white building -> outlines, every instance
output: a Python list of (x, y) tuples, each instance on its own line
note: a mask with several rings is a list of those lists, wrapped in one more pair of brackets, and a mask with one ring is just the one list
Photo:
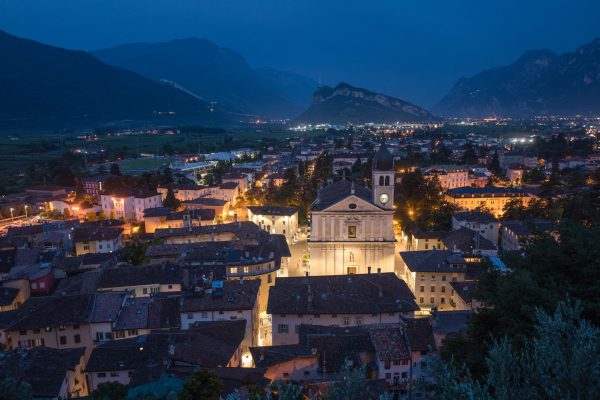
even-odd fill
[(143, 221), (144, 211), (150, 208), (162, 207), (162, 197), (160, 193), (154, 192), (145, 192), (141, 191), (137, 192), (105, 194), (101, 195), (101, 202), (102, 208), (107, 218), (123, 219), (127, 221)]
[(297, 237), (298, 227), (298, 210), (294, 208), (288, 207), (262, 206), (248, 206), (248, 219), (256, 224), (262, 229), (271, 234), (281, 234), (285, 236), (288, 244), (294, 243)]
[(362, 274), (372, 272), (394, 272), (394, 259), (395, 237), (393, 227), (394, 177), (393, 156), (383, 143), (373, 159), (372, 190), (345, 179), (329, 185), (319, 191), (317, 199), (311, 206), (310, 236), (308, 242), (311, 257), (310, 266), (310, 275), (319, 275)]
[(486, 239), (490, 241), (497, 246), (499, 237), (499, 230), (500, 222), (491, 214), (478, 211), (463, 211), (455, 213), (452, 217), (452, 229), (457, 230), (463, 227), (470, 229), (481, 234)]

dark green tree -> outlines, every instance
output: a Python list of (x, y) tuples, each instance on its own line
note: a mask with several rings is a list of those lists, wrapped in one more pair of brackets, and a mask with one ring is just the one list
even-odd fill
[(0, 400), (30, 400), (33, 398), (31, 386), (26, 382), (18, 382), (14, 377), (8, 377), (0, 380)]
[(76, 182), (76, 198), (79, 199), (83, 199), (85, 195), (85, 191), (82, 180), (81, 179), (77, 179)]
[(532, 337), (525, 340), (523, 346), (515, 347), (506, 336), (494, 341), (485, 362), (486, 374), (476, 381), (470, 372), (460, 367), (456, 368), (456, 363), (444, 363), (432, 358), (430, 375), (435, 383), (426, 397), (433, 399), (456, 400), (462, 399), (483, 400), (542, 399), (549, 400), (575, 399), (586, 400), (597, 399), (600, 392), (600, 330), (588, 321), (581, 319), (581, 308), (562, 302), (557, 305), (553, 316), (540, 309), (535, 310), (535, 323)]
[(496, 176), (502, 175), (502, 170), (500, 166), (499, 158), (498, 153), (499, 152), (495, 151), (492, 159), (488, 167), (493, 174), (498, 175)]
[(179, 400), (197, 400), (201, 399), (206, 400), (218, 400), (223, 392), (223, 384), (217, 375), (213, 372), (207, 369), (200, 369), (187, 378), (179, 395)]
[(127, 395), (127, 387), (120, 383), (116, 382), (106, 382), (98, 385), (97, 389), (92, 393), (91, 398), (94, 400), (124, 400)]
[(120, 169), (119, 164), (117, 163), (112, 163), (110, 166), (110, 173), (111, 175), (120, 176), (122, 175)]
[(464, 148), (464, 152), (462, 156), (461, 160), (463, 164), (477, 164), (478, 158), (474, 148), (472, 144), (466, 144)]
[(165, 199), (163, 203), (164, 206), (172, 209), (173, 210), (177, 210), (177, 209), (180, 205), (181, 202), (175, 196), (174, 191), (172, 186), (169, 186)]

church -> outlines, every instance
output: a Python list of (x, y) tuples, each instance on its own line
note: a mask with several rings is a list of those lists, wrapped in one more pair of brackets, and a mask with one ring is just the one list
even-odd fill
[(396, 242), (393, 227), (394, 175), (394, 164), (393, 157), (383, 142), (373, 159), (372, 190), (345, 179), (331, 184), (319, 190), (317, 198), (311, 205), (310, 235), (308, 241), (310, 256), (310, 275), (334, 275), (394, 272), (394, 254)]

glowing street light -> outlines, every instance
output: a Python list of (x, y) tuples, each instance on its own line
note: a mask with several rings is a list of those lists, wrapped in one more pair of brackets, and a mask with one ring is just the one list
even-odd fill
[(14, 213), (14, 208), (10, 208), (11, 218), (11, 219), (14, 218), (14, 214), (13, 211)]
[(26, 220), (28, 216), (27, 211), (29, 206), (27, 205), (24, 206), (25, 212), (25, 214)]

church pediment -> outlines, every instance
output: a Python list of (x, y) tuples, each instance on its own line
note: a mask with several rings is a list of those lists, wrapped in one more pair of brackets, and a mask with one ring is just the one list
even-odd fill
[(350, 195), (345, 198), (320, 211), (327, 212), (381, 212), (382, 209), (368, 201), (365, 200), (355, 195)]

